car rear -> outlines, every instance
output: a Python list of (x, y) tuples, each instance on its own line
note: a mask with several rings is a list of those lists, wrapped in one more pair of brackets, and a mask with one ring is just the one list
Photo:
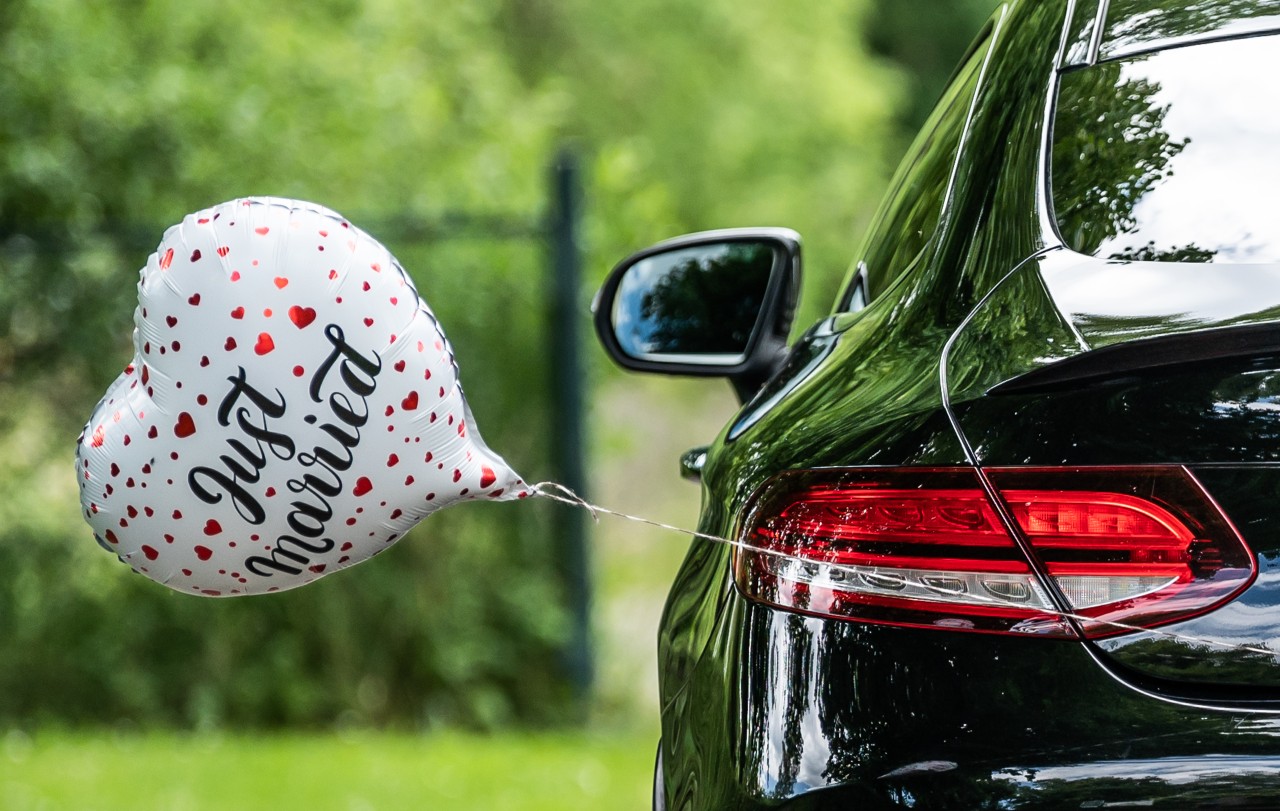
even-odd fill
[[(1158, 623), (1158, 630), (1122, 621), (1096, 647), (1100, 662), (1120, 678), (1153, 692), (1190, 701), (1263, 706), (1276, 699), (1280, 661), (1270, 650), (1280, 628), (1280, 594), (1268, 564), (1279, 552), (1280, 507), (1276, 455), (1280, 353), (1280, 162), (1269, 154), (1280, 138), (1280, 92), (1269, 78), (1280, 68), (1280, 36), (1259, 31), (1251, 37), (1164, 48), (1067, 71), (1060, 77), (1052, 133), (1050, 198), (1064, 249), (1019, 269), (997, 285), (958, 334), (947, 359), (958, 430), (983, 469), (1005, 466), (1126, 470), (1150, 474), (1152, 500), (1170, 507), (1185, 498), (1159, 494), (1159, 475), (1183, 478), (1236, 530), (1257, 573), (1219, 599)], [(1015, 336), (995, 313), (1011, 296), (1027, 319)], [(992, 341), (1010, 348), (1000, 364), (974, 363)]]
[[(747, 408), (707, 459), (703, 531), (738, 538), (739, 549), (696, 542), (669, 602), (662, 635), (665, 799), (670, 808), (1203, 808), (1280, 808), (1280, 331), (1280, 213), (1266, 145), (1280, 142), (1280, 95), (1273, 87), (1280, 49), (1264, 14), (1245, 14), (1248, 39), (1229, 39), (1229, 9), (1194, 22), (1149, 2), (1116, 24), (1104, 4), (1075, 3), (1049, 108), (1040, 181), (1047, 236), (1003, 270), (944, 336), (934, 338), (924, 286), (900, 303), (816, 328), (801, 339), (766, 408)], [(1099, 33), (1081, 36), (1085, 16)]]
[[(1280, 808), (1280, 681), (1273, 646), (1280, 643), (1280, 498), (1280, 364), (1274, 356), (1254, 355), (1174, 364), (1029, 389), (1005, 388), (866, 425), (818, 420), (803, 427), (829, 450), (831, 464), (786, 464), (773, 473), (755, 469), (812, 409), (781, 403), (707, 462), (705, 532), (736, 537), (742, 547), (695, 542), (667, 608), (661, 648), (664, 676), (664, 774), (669, 808)], [(801, 399), (825, 377), (821, 366), (796, 388)], [(831, 376), (850, 361), (835, 348)], [(726, 499), (715, 495), (749, 483), (748, 492)]]

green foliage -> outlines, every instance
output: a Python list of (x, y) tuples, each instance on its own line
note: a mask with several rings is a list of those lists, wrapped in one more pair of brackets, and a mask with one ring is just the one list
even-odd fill
[(969, 45), (999, 4), (998, 0), (953, 0), (943, 3), (932, 0), (874, 0), (867, 24), (867, 38), (872, 51), (905, 69), (906, 94), (898, 118), (900, 125), (899, 137), (908, 141), (929, 115)]
[[(72, 441), (96, 398), (127, 360), (136, 271), (165, 226), (196, 208), (248, 193), (303, 197), (335, 208), (389, 243), (449, 330), (484, 437), (531, 480), (546, 475), (548, 414), (541, 246), (536, 239), (474, 240), (454, 214), (503, 214), (535, 225), (543, 215), (545, 166), (556, 145), (568, 140), (588, 158), (588, 264), (600, 276), (621, 254), (682, 231), (731, 225), (788, 224), (806, 235), (813, 302), (828, 302), (884, 175), (883, 146), (897, 101), (892, 72), (874, 63), (859, 46), (864, 2), (830, 2), (483, 0), (469, 3), (327, 0), (273, 4), (230, 4), (206, 0), (85, 4), (64, 0), (14, 0), (0, 6), (0, 440), (0, 725), (61, 719), (185, 726), (316, 724), (543, 723), (563, 716), (567, 702), (556, 656), (566, 629), (545, 505), (477, 505), (435, 516), (379, 560), (296, 593), (224, 603), (174, 595), (135, 577), (97, 549), (79, 519), (71, 465)], [(423, 238), (412, 225), (444, 223)]]
[(680, 232), (729, 226), (784, 225), (805, 236), (808, 295), (797, 324), (802, 325), (823, 314), (851, 257), (857, 227), (874, 208), (885, 174), (885, 141), (897, 98), (894, 74), (867, 58), (860, 35), (866, 2), (805, 0), (786, 4), (729, 0), (645, 0), (628, 3), (601, 3), (590, 0), (506, 0), (513, 18), (538, 34), (536, 52), (546, 58), (533, 81), (565, 98), (565, 118), (557, 134), (583, 145), (592, 156), (589, 229), (590, 257), (600, 272), (629, 252)]

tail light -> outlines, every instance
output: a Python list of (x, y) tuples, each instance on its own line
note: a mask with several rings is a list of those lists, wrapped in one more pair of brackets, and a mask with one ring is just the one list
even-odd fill
[[(747, 596), (783, 609), (863, 622), (1056, 637), (1076, 637), (1069, 614), (1087, 637), (1102, 637), (1185, 619), (1214, 609), (1240, 594), (1255, 577), (1254, 557), (1232, 526), (1187, 470), (1178, 466), (1125, 468), (1006, 468), (985, 470), (1003, 503), (993, 505), (973, 468), (869, 468), (790, 472), (769, 480), (749, 505), (735, 558), (736, 581)], [(1051, 577), (1061, 597), (1054, 598), (1031, 562)], [(1014, 537), (1001, 512), (1015, 523), (1020, 539)]]

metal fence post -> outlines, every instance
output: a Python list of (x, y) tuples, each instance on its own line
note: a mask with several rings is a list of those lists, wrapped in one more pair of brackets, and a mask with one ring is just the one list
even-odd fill
[[(587, 318), (581, 303), (582, 258), (579, 242), (581, 207), (581, 178), (575, 154), (562, 149), (553, 160), (550, 173), (550, 212), (548, 232), (552, 270), (550, 339), (553, 418), (551, 422), (552, 461), (554, 478), (584, 498), (589, 498), (585, 457), (585, 381), (581, 355), (580, 326)], [(591, 587), (586, 511), (578, 509), (558, 509), (555, 514), (556, 547), (571, 625), (564, 656), (565, 670), (581, 709), (585, 711), (594, 676), (590, 615)]]

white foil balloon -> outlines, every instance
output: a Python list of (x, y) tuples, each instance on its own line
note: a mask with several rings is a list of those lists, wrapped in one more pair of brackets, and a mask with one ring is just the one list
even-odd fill
[(92, 413), (78, 444), (77, 471), (84, 514), (100, 543), (137, 571), (178, 591), (214, 596), (262, 593), (296, 587), (380, 553), (427, 514), (461, 500), (524, 498), (532, 491), (480, 438), (461, 388), (452, 351), (431, 311), (388, 249), (331, 211), (305, 202), (272, 198), (234, 200), (194, 214), (169, 230), (141, 273), (133, 359)]

